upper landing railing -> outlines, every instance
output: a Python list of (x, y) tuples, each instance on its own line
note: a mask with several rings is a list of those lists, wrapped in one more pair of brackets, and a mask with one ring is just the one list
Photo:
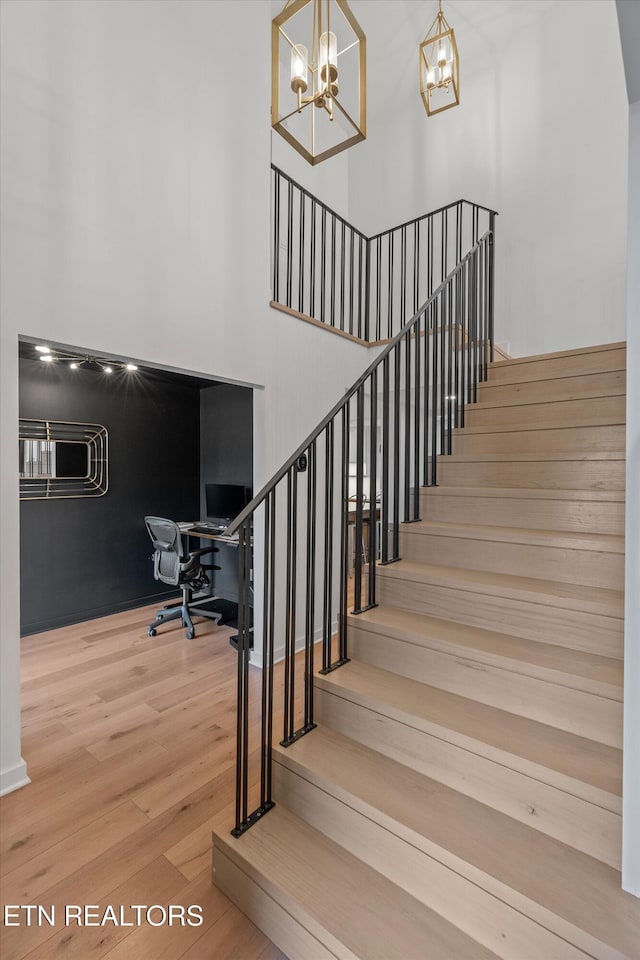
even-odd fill
[(352, 225), (277, 167), (272, 164), (272, 295), (274, 303), (369, 343), (386, 342), (394, 336), (486, 232), (495, 230), (495, 212), (478, 204), (460, 200), (370, 237)]

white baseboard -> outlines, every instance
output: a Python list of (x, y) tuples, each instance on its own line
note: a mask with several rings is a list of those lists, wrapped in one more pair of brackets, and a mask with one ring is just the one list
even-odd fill
[(25, 761), (21, 759), (20, 762), (12, 767), (4, 769), (0, 772), (0, 796), (10, 793), (30, 783), (30, 779), (27, 774), (27, 769)]
[[(285, 648), (283, 643), (274, 648), (274, 663), (282, 661), (285, 657)], [(305, 638), (303, 634), (296, 639), (295, 648), (296, 653), (298, 653), (305, 649)], [(314, 637), (314, 644), (319, 644), (322, 640), (322, 628), (318, 627), (315, 632)], [(338, 624), (336, 619), (331, 626), (331, 634), (334, 635), (338, 629)]]

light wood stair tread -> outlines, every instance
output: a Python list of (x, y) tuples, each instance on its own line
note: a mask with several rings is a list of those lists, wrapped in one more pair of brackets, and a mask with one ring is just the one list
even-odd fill
[(506, 542), (580, 550), (624, 554), (624, 536), (620, 535), (549, 530), (464, 523), (421, 520), (420, 522), (402, 525), (402, 532), (407, 534), (426, 535)]
[(438, 456), (438, 463), (460, 463), (477, 462), (481, 463), (494, 462), (553, 462), (576, 461), (584, 462), (589, 461), (608, 461), (625, 460), (625, 451), (582, 451), (552, 452), (548, 453), (540, 451), (531, 453), (524, 453), (523, 452), (454, 453)]
[[(626, 365), (620, 362), (616, 368), (608, 369), (605, 371), (599, 371), (587, 370), (573, 373), (569, 372), (554, 372), (543, 378), (539, 376), (533, 375), (528, 379), (512, 379), (506, 378), (498, 380), (492, 380), (490, 377), (491, 367), (489, 367), (489, 379), (485, 381), (480, 382), (478, 386), (482, 389), (490, 389), (494, 387), (501, 386), (507, 387), (510, 386), (519, 387), (533, 383), (539, 383), (542, 379), (545, 383), (551, 383), (555, 380), (565, 380), (569, 379), (574, 380), (579, 384), (580, 378), (598, 376), (602, 373), (609, 374), (621, 373), (626, 374)], [(538, 362), (545, 357), (537, 357)]]
[(414, 720), (452, 730), (472, 740), (482, 742), (508, 754), (513, 754), (614, 795), (621, 796), (622, 754), (620, 750), (478, 702), (357, 661), (352, 662), (326, 676), (316, 676), (316, 684), (324, 689), (365, 704), (378, 713), (390, 708), (396, 716), (402, 715), (402, 721), (412, 726)]
[(489, 960), (495, 955), (337, 844), (301, 820), (281, 805), (277, 806), (256, 825), (238, 840), (230, 839), (223, 826), (217, 832), (216, 844), (290, 914), (305, 926), (310, 918), (312, 932), (339, 958), (359, 958), (363, 960), (424, 960), (427, 944), (430, 960)]
[[(604, 352), (612, 350), (626, 349), (626, 341), (619, 341), (610, 343), (578, 348), (573, 348), (568, 350), (527, 356), (519, 358), (511, 358), (505, 361), (500, 361), (500, 366), (507, 365), (513, 366), (526, 363), (559, 358), (576, 356)], [(491, 363), (488, 369), (491, 370)]]
[[(517, 407), (522, 406), (565, 403), (574, 403), (578, 404), (585, 400), (609, 397), (624, 397), (626, 393), (624, 386), (616, 386), (612, 387), (598, 387), (576, 390), (565, 396), (561, 394), (547, 396), (543, 395), (536, 397), (521, 397), (517, 395), (505, 398), (483, 399), (473, 404), (469, 409), (488, 409), (498, 407)], [(495, 382), (492, 386), (497, 386), (499, 382)]]
[[(296, 769), (299, 774), (332, 793), (335, 789), (341, 800), (350, 805), (355, 802), (359, 810), (394, 832), (394, 822), (417, 836), (420, 846), (439, 859), (431, 844), (494, 878), (594, 936), (631, 956), (640, 920), (640, 902), (620, 890), (620, 874), (613, 868), (432, 779), (328, 728), (321, 727), (288, 749), (276, 748), (277, 761)], [(410, 843), (412, 838), (402, 831)]]
[[(461, 433), (472, 434), (482, 434), (498, 432), (517, 432), (541, 430), (545, 431), (549, 430), (574, 429), (581, 427), (604, 427), (616, 425), (625, 425), (626, 417), (621, 415), (616, 418), (591, 416), (580, 419), (576, 418), (567, 424), (558, 422), (557, 418), (536, 420), (532, 422), (516, 423), (496, 423), (472, 425), (457, 428)], [(466, 409), (473, 410), (478, 405), (473, 405)], [(455, 430), (453, 436), (457, 436)]]
[[(387, 637), (391, 636), (424, 646), (429, 646), (431, 642), (450, 645), (458, 655), (472, 659), (479, 653), (487, 654), (497, 663), (517, 672), (518, 662), (558, 672), (557, 682), (563, 684), (562, 674), (585, 678), (617, 688), (619, 698), (623, 685), (623, 665), (621, 660), (504, 634), (381, 605), (357, 615), (349, 615), (349, 625), (357, 628), (368, 629)], [(500, 664), (501, 659), (512, 661), (510, 665)]]
[(378, 576), (440, 586), (537, 603), (622, 619), (624, 608), (624, 601), (622, 592), (604, 588), (587, 587), (578, 585), (454, 567), (446, 567), (403, 560), (391, 564), (378, 566)]
[(420, 492), (424, 497), (434, 496), (496, 497), (502, 499), (519, 499), (573, 501), (619, 502), (624, 503), (625, 495), (623, 490), (571, 489), (567, 490), (555, 489), (514, 487), (472, 486), (462, 487), (442, 485), (421, 487)]

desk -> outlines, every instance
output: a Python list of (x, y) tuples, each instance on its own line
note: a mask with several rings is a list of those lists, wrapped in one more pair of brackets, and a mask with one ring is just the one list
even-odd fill
[[(354, 505), (347, 511), (347, 519), (349, 540), (348, 545), (348, 575), (352, 577), (355, 564), (355, 559), (357, 546), (355, 542), (355, 534), (357, 513), (356, 506)], [(362, 530), (363, 540), (363, 551), (368, 559), (369, 555), (371, 511), (370, 507), (365, 507), (362, 514), (363, 526)], [(374, 521), (379, 522), (381, 514), (380, 508), (376, 507), (374, 514)], [(379, 551), (380, 543), (380, 537), (378, 534), (377, 541), (377, 548)]]

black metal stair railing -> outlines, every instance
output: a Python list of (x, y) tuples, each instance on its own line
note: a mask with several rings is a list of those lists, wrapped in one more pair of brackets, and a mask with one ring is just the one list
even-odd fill
[[(478, 237), (407, 323), (401, 327), (368, 368), (226, 530), (238, 535), (239, 580), (236, 805), (235, 836), (239, 836), (272, 807), (273, 737), (276, 723), (282, 727), (281, 745), (288, 746), (314, 728), (313, 681), (317, 643), (321, 644), (321, 672), (329, 672), (348, 662), (347, 628), (349, 583), (353, 577), (354, 615), (377, 605), (376, 566), (400, 560), (400, 525), (421, 519), (420, 488), (438, 484), (438, 455), (450, 453), (454, 429), (465, 425), (465, 406), (476, 401), (478, 384), (485, 380), (493, 353), (494, 233), (493, 226)], [(248, 661), (253, 628), (256, 632), (256, 652), (262, 650), (262, 673)], [(283, 658), (283, 673), (275, 685), (274, 662)]]
[(402, 224), (368, 237), (272, 163), (272, 297), (274, 302), (367, 342), (385, 341), (393, 337), (461, 260), (464, 252), (472, 247), (487, 230), (493, 231), (496, 213), (489, 208), (462, 199)]

